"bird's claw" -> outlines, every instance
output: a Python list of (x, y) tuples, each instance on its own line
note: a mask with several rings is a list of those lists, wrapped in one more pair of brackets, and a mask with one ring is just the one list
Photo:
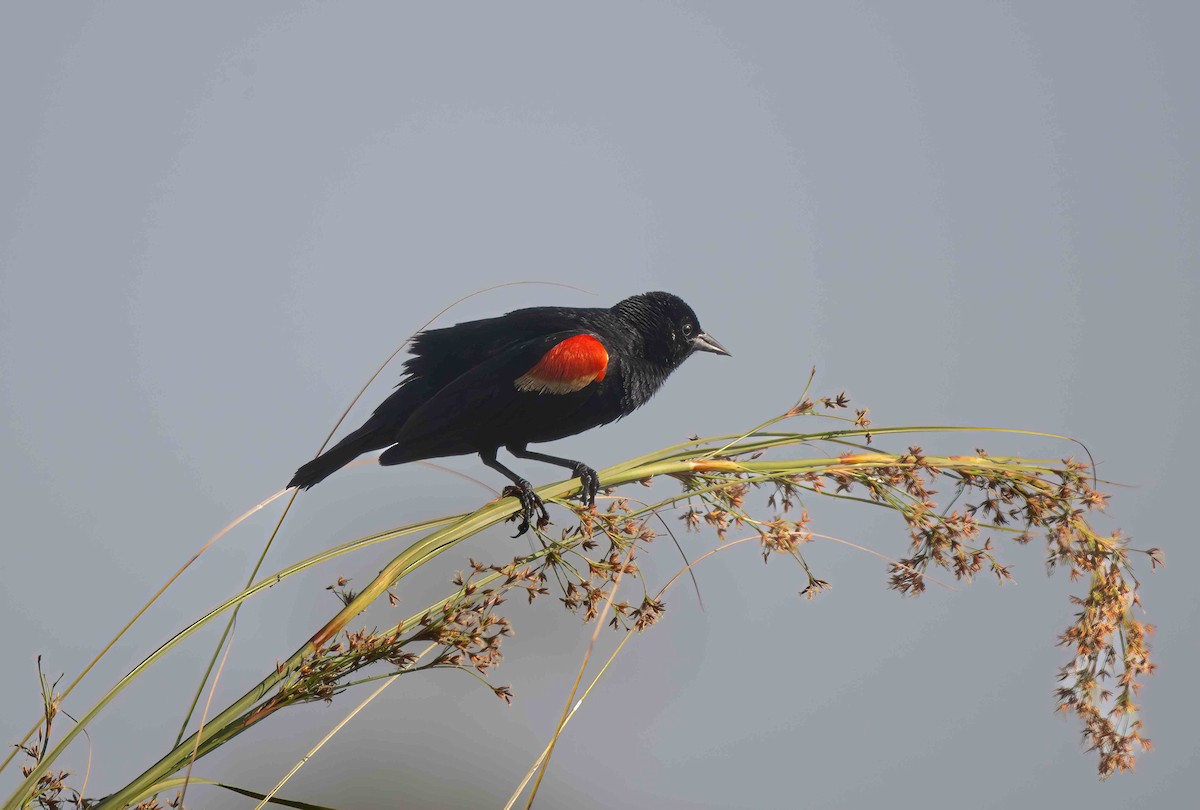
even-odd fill
[(584, 464), (580, 463), (575, 465), (572, 471), (574, 476), (580, 479), (580, 500), (585, 507), (594, 506), (600, 483), (598, 475), (595, 470)]
[(522, 480), (519, 484), (507, 486), (503, 491), (503, 495), (517, 498), (521, 505), (520, 513), (514, 513), (508, 520), (515, 520), (519, 517), (518, 531), (513, 537), (519, 537), (527, 532), (531, 526), (531, 522), (536, 516), (536, 528), (540, 530), (550, 523), (549, 515), (542, 500), (534, 491), (531, 484)]

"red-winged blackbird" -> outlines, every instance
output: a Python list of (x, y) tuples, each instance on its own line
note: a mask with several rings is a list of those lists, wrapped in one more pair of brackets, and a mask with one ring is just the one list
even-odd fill
[(485, 464), (510, 478), (522, 506), (518, 535), (525, 533), (536, 513), (541, 526), (549, 515), (530, 483), (496, 460), (501, 445), (518, 458), (537, 460), (568, 468), (581, 482), (581, 501), (591, 506), (600, 485), (596, 472), (584, 463), (526, 450), (528, 444), (556, 440), (622, 418), (649, 400), (671, 373), (696, 350), (729, 355), (722, 345), (704, 333), (692, 309), (679, 297), (662, 291), (629, 297), (609, 309), (544, 307), (516, 310), (505, 315), (422, 332), (413, 339), (412, 355), (404, 365), (406, 376), (366, 423), (321, 455), (299, 468), (288, 487), (310, 488), (363, 453), (387, 447), (378, 460), (384, 465), (477, 452)]

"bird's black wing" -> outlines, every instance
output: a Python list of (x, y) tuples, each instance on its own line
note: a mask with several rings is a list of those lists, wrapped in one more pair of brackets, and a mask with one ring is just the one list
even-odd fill
[[(605, 341), (590, 331), (575, 329), (542, 336), (514, 344), (480, 362), (431, 395), (409, 415), (396, 439), (397, 445), (384, 453), (380, 460), (385, 465), (438, 456), (453, 455), (523, 441), (542, 441), (540, 434), (559, 425), (573, 428), (577, 421), (575, 414), (601, 390), (610, 365)], [(588, 424), (564, 431), (563, 436), (610, 420), (599, 410)]]
[[(510, 312), (502, 316), (459, 323), (451, 326), (425, 330), (414, 337), (404, 369), (411, 378), (429, 378), (439, 388), (451, 382), (458, 374), (527, 341), (565, 331), (588, 330), (588, 320), (604, 314), (606, 310), (585, 308), (535, 307)], [(446, 379), (447, 369), (456, 373)]]

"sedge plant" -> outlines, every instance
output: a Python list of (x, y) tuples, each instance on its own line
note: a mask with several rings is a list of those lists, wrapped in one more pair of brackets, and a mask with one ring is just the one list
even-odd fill
[[(502, 700), (513, 700), (512, 688), (489, 681), (512, 627), (501, 606), (512, 596), (559, 603), (585, 620), (633, 637), (655, 626), (667, 607), (661, 592), (644, 583), (640, 598), (615, 598), (620, 579), (642, 580), (639, 560), (670, 527), (659, 518), (672, 508), (685, 531), (712, 531), (725, 548), (755, 542), (765, 560), (781, 558), (798, 563), (805, 579), (801, 594), (811, 599), (828, 586), (805, 562), (804, 547), (823, 535), (814, 530), (807, 505), (815, 499), (832, 498), (895, 512), (903, 541), (890, 564), (887, 586), (902, 594), (919, 595), (940, 572), (964, 583), (982, 575), (1002, 582), (1011, 577), (1008, 545), (1042, 544), (1050, 570), (1062, 570), (1081, 590), (1069, 597), (1075, 613), (1058, 640), (1066, 652), (1055, 690), (1058, 708), (1077, 717), (1102, 777), (1133, 767), (1136, 753), (1148, 748), (1135, 698), (1145, 676), (1153, 671), (1146, 640), (1152, 629), (1138, 618), (1140, 596), (1134, 554), (1145, 554), (1152, 568), (1162, 561), (1158, 549), (1134, 550), (1119, 532), (1100, 533), (1091, 518), (1108, 504), (1090, 465), (1074, 460), (990, 455), (980, 449), (961, 455), (926, 454), (913, 440), (922, 434), (979, 432), (990, 429), (959, 427), (874, 427), (863, 409), (848, 417), (846, 396), (803, 399), (779, 417), (744, 433), (690, 440), (609, 467), (600, 473), (609, 495), (604, 509), (584, 509), (567, 500), (578, 484), (571, 480), (539, 488), (539, 496), (568, 510), (571, 519), (553, 535), (539, 530), (535, 550), (500, 563), (470, 562), (445, 597), (385, 628), (351, 626), (370, 605), (404, 587), (406, 578), (424, 575), (426, 564), (488, 527), (514, 517), (519, 506), (513, 498), (497, 499), (470, 513), (408, 525), (339, 545), (260, 579), (179, 631), (63, 731), (55, 686), (43, 677), (43, 710), (36, 736), (21, 742), (22, 780), (2, 810), (32, 807), (157, 808), (157, 795), (181, 786), (208, 754), (287, 708), (312, 701), (330, 701), (359, 685), (425, 670), (457, 670), (472, 673)], [(96, 800), (68, 786), (69, 775), (58, 763), (99, 712), (142, 673), (197, 631), (286, 578), (368, 546), (408, 542), (369, 584), (355, 592), (336, 585), (342, 607), (242, 696), (216, 712), (132, 780)], [(674, 480), (675, 491), (651, 504), (625, 495), (624, 487), (657, 479)], [(819, 416), (838, 420), (830, 429), (796, 432), (779, 429), (780, 422)], [(931, 483), (939, 478), (957, 493), (952, 506), (938, 506)], [(313, 807), (244, 788), (229, 788), (270, 801)], [(555, 736), (574, 712), (569, 706)], [(544, 769), (553, 744), (539, 761)]]

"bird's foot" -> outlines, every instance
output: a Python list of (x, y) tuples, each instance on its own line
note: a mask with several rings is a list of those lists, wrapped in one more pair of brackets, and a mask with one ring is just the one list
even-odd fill
[(578, 463), (572, 468), (573, 476), (579, 478), (581, 482), (580, 493), (580, 500), (585, 507), (594, 506), (600, 483), (598, 475), (594, 469), (582, 463)]
[(550, 523), (549, 515), (541, 498), (535, 493), (531, 484), (527, 481), (522, 479), (517, 484), (508, 486), (503, 491), (503, 495), (517, 498), (521, 504), (521, 510), (510, 517), (509, 520), (520, 519), (517, 532), (513, 537), (519, 537), (528, 531), (532, 522), (536, 522), (536, 527), (540, 530)]

